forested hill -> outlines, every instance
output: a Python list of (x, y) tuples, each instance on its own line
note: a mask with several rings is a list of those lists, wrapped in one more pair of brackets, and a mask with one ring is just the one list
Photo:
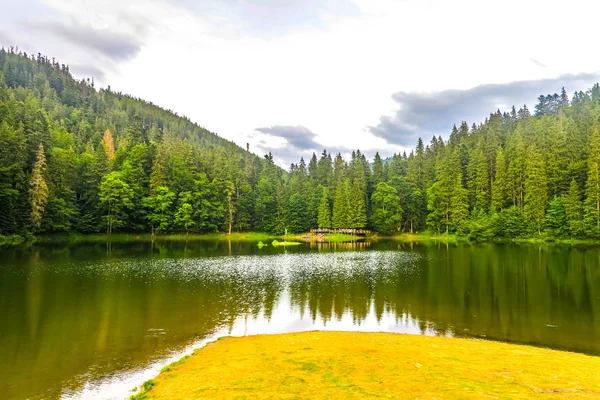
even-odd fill
[(377, 154), (372, 163), (358, 150), (347, 160), (326, 152), (292, 165), (288, 174), (273, 164), (272, 156), (258, 157), (179, 116), (141, 100), (107, 90), (95, 90), (93, 82), (73, 80), (67, 67), (41, 56), (34, 57), (1, 50), (0, 55), (0, 235), (16, 233), (87, 232), (203, 232), (226, 231), (304, 232), (312, 228), (370, 228), (383, 233), (416, 231), (449, 232), (477, 239), (538, 237), (600, 239), (600, 86), (569, 96), (565, 93), (541, 96), (532, 114), (526, 106), (506, 112), (495, 111), (480, 125), (462, 123), (452, 129), (448, 141), (437, 135), (426, 145), (420, 138), (411, 154), (396, 155), (385, 161)]
[[(232, 143), (174, 113), (142, 100), (106, 89), (97, 90), (89, 79), (78, 81), (71, 76), (68, 67), (40, 55), (35, 56), (2, 49), (0, 53), (0, 235), (9, 233), (70, 231), (93, 232), (111, 229), (150, 231), (153, 227), (164, 230), (176, 228), (202, 231), (222, 229), (230, 203), (232, 225), (238, 229), (250, 229), (255, 222), (249, 207), (244, 207), (245, 202), (254, 202), (247, 194), (265, 171), (281, 179), (282, 171), (268, 159), (261, 159)], [(213, 209), (203, 206), (201, 211), (192, 210), (188, 216), (184, 207), (175, 226), (175, 208), (180, 203), (194, 206), (207, 201)], [(166, 202), (170, 202), (168, 222), (161, 213)]]

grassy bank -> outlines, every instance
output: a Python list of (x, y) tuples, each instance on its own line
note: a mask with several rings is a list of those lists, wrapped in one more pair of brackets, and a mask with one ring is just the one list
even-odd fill
[(103, 234), (61, 234), (37, 236), (34, 240), (38, 243), (66, 243), (70, 244), (85, 243), (101, 243), (108, 242), (119, 243), (149, 241), (196, 241), (200, 240), (213, 241), (241, 241), (254, 242), (272, 240), (278, 236), (257, 232), (247, 232), (243, 233), (233, 233), (230, 235), (226, 233), (190, 234), (158, 234), (152, 235), (148, 233), (138, 234), (125, 233)]
[[(275, 235), (261, 232), (228, 233), (188, 234), (155, 234), (154, 236), (149, 233), (115, 233), (111, 235), (103, 234), (82, 234), (78, 233), (42, 235), (0, 235), (0, 246), (13, 246), (36, 243), (49, 244), (67, 244), (100, 243), (110, 242), (115, 243), (165, 241), (218, 241), (257, 242), (272, 243), (274, 239), (291, 246), (291, 242), (308, 242), (315, 241), (317, 237), (312, 237), (308, 234)], [(392, 236), (388, 236), (375, 233), (369, 235), (365, 238), (346, 234), (325, 234), (325, 243), (339, 243), (359, 241), (395, 240), (401, 242), (425, 243), (430, 242), (453, 243), (465, 243), (472, 242), (467, 237), (454, 234), (438, 234), (427, 232), (420, 233), (404, 233)], [(559, 244), (599, 246), (600, 241), (596, 240), (576, 239), (555, 239), (542, 237), (540, 238), (494, 239), (486, 242), (493, 243), (542, 244)]]
[(0, 247), (5, 246), (15, 246), (23, 244), (31, 241), (35, 239), (33, 236), (29, 235), (28, 236), (24, 235), (12, 234), (14, 235), (0, 235)]
[(375, 234), (369, 236), (367, 240), (377, 240), (384, 239), (410, 243), (427, 242), (456, 243), (504, 243), (527, 244), (556, 244), (579, 245), (600, 245), (600, 241), (592, 239), (578, 239), (574, 238), (568, 239), (559, 239), (548, 237), (511, 238), (513, 239), (501, 238), (494, 238), (489, 240), (479, 241), (470, 240), (467, 236), (462, 236), (454, 234), (438, 234), (425, 231), (421, 233), (406, 233), (390, 236)]
[[(291, 245), (292, 241), (311, 241), (303, 235), (297, 235), (293, 234), (285, 235), (275, 235), (262, 232), (245, 232), (241, 233), (233, 233), (230, 235), (226, 233), (186, 234), (155, 234), (154, 236), (148, 233), (138, 234), (127, 233), (99, 234), (60, 234), (32, 236), (30, 241), (40, 243), (63, 243), (67, 244), (90, 243), (103, 243), (108, 242), (119, 243), (149, 241), (226, 241), (259, 242), (270, 243), (277, 239), (282, 244)], [(328, 234), (325, 238), (325, 242), (345, 242), (357, 240), (356, 236), (341, 234)], [(24, 238), (19, 243), (25, 242)], [(0, 236), (0, 245), (2, 238), (4, 237)]]
[(384, 236), (376, 234), (368, 238), (376, 240), (379, 239), (390, 239), (403, 242), (429, 242), (433, 241), (447, 243), (453, 243), (468, 242), (467, 237), (455, 235), (456, 234), (437, 234), (426, 232), (422, 233), (404, 233), (392, 236)]
[(525, 346), (478, 340), (379, 333), (337, 332), (305, 332), (279, 335), (265, 335), (223, 339), (206, 346), (184, 361), (168, 367), (156, 378), (146, 383), (148, 390), (137, 394), (136, 399), (183, 399), (206, 398), (214, 399), (295, 398), (449, 398), (477, 399), (492, 398), (535, 399), (539, 398), (588, 399), (600, 398), (600, 357)]

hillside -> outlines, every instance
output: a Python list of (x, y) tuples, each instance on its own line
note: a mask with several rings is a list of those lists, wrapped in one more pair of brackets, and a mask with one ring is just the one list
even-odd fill
[[(253, 217), (242, 205), (249, 189), (255, 186), (263, 169), (280, 178), (282, 172), (268, 160), (263, 160), (183, 117), (142, 100), (106, 89), (96, 90), (92, 80), (77, 81), (70, 75), (68, 67), (40, 55), (35, 56), (2, 49), (0, 53), (0, 234), (69, 231), (94, 232), (115, 229), (135, 231), (165, 230), (164, 207), (170, 209), (169, 224), (174, 223), (175, 204), (185, 196), (188, 205), (209, 201), (214, 209), (204, 208), (204, 215), (187, 215), (185, 207), (179, 215), (179, 230), (206, 231), (227, 228), (248, 229), (253, 223)], [(206, 183), (198, 194), (199, 181)]]

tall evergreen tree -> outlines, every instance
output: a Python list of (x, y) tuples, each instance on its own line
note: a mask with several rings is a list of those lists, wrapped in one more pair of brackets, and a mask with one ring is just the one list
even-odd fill
[(46, 171), (46, 158), (44, 152), (44, 146), (40, 142), (38, 149), (35, 162), (32, 173), (30, 183), (30, 197), (31, 209), (30, 218), (33, 229), (39, 229), (43, 219), (48, 196), (48, 187), (44, 176)]
[(372, 177), (373, 185), (376, 186), (381, 182), (384, 180), (384, 173), (383, 162), (380, 155), (379, 156), (379, 152), (376, 152), (373, 163), (373, 172)]
[(469, 212), (468, 195), (468, 190), (462, 186), (462, 177), (460, 173), (456, 175), (455, 182), (452, 188), (452, 192), (450, 198), (449, 212), (453, 229), (459, 234), (463, 235), (467, 233)]
[(320, 186), (321, 192), (318, 214), (318, 228), (331, 228), (332, 225), (331, 220), (331, 215), (329, 197), (329, 192), (328, 187)]
[(586, 199), (584, 205), (584, 229), (587, 235), (594, 238), (600, 238), (600, 132), (598, 128), (594, 127), (590, 140), (590, 156), (588, 160), (588, 170), (586, 188)]
[(349, 198), (350, 186), (350, 182), (349, 178), (345, 178), (342, 182), (338, 184), (335, 193), (333, 205), (332, 228), (348, 228), (350, 224), (349, 215), (349, 208), (351, 205)]
[(503, 149), (499, 147), (496, 154), (495, 173), (495, 178), (492, 185), (492, 191), (491, 208), (493, 212), (500, 211), (505, 207), (508, 190), (508, 184), (506, 168), (506, 163)]
[(352, 174), (353, 178), (350, 191), (348, 194), (349, 201), (348, 212), (348, 224), (347, 228), (365, 228), (367, 221), (367, 180), (364, 173), (363, 165), (361, 159), (357, 159), (354, 165)]
[(526, 177), (524, 185), (525, 191), (524, 215), (538, 234), (541, 235), (548, 199), (548, 192), (545, 163), (542, 156), (534, 146), (530, 146), (528, 150), (528, 155), (526, 167)]
[(579, 187), (575, 179), (572, 179), (568, 193), (565, 202), (566, 221), (568, 225), (571, 234), (578, 237), (582, 232), (582, 221), (583, 213), (580, 195)]

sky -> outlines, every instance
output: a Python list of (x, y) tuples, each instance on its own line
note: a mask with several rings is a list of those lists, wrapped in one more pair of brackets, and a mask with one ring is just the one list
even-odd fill
[(428, 142), (434, 134), (447, 138), (455, 122), (481, 123), (491, 112), (525, 104), (532, 108), (539, 94), (588, 89), (600, 79), (600, 52), (595, 51), (596, 23), (600, 2), (548, 0), (503, 0), (496, 2), (461, 0), (107, 0), (0, 0), (0, 46), (16, 46), (29, 53), (42, 53), (68, 65), (76, 78), (93, 77), (98, 86), (137, 96), (188, 117), (200, 125), (261, 155), (271, 151), (277, 164), (284, 167), (326, 149), (333, 154), (359, 149), (371, 159), (377, 150), (383, 158), (413, 149), (419, 136)]

